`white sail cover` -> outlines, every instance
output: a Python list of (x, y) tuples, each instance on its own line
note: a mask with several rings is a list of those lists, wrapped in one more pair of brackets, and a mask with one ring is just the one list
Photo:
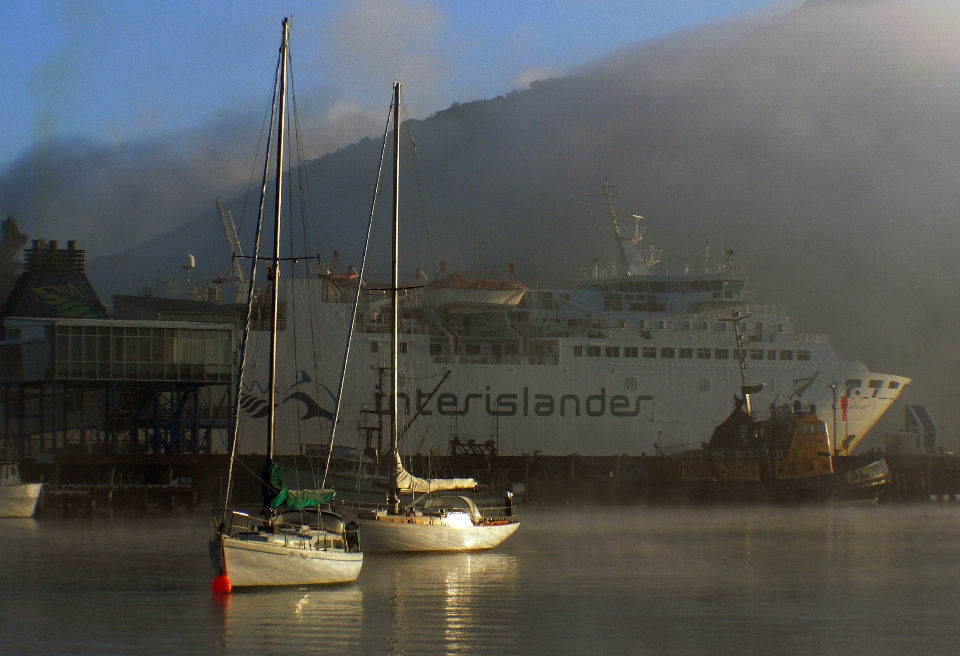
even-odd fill
[(472, 478), (436, 479), (421, 479), (410, 474), (403, 466), (399, 454), (395, 452), (395, 460), (394, 479), (397, 487), (401, 492), (426, 493), (449, 490), (473, 489), (477, 487), (476, 481)]

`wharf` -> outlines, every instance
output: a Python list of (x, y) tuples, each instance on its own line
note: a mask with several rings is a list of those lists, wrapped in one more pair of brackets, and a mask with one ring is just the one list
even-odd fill
[[(485, 491), (497, 495), (512, 489), (520, 501), (538, 504), (614, 504), (704, 502), (712, 499), (690, 494), (681, 481), (682, 459), (670, 456), (585, 456), (574, 454), (566, 456), (534, 455), (506, 456), (471, 454), (454, 456), (416, 455), (406, 458), (408, 468), (423, 475), (474, 477)], [(81, 513), (115, 509), (134, 513), (192, 511), (199, 505), (214, 506), (221, 499), (229, 460), (225, 454), (60, 454), (23, 460), (21, 469), (26, 480), (46, 483), (39, 510), (40, 514)], [(909, 502), (960, 499), (960, 455), (949, 454), (886, 455), (892, 479), (881, 499), (886, 502)], [(263, 464), (263, 455), (247, 454), (239, 456), (234, 468), (236, 479), (234, 496), (237, 504), (256, 506), (260, 493), (258, 476)], [(303, 457), (279, 456), (280, 463), (309, 471), (310, 463)]]

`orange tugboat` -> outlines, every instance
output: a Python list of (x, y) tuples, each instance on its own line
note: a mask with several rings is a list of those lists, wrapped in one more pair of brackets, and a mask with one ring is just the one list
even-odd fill
[(731, 321), (736, 331), (740, 363), (742, 397), (734, 396), (735, 408), (729, 417), (715, 428), (709, 442), (700, 449), (686, 451), (683, 455), (681, 478), (684, 493), (693, 497), (718, 497), (732, 500), (841, 501), (877, 500), (890, 478), (887, 463), (881, 454), (871, 453), (855, 456), (839, 456), (837, 446), (832, 443), (827, 424), (818, 418), (815, 405), (803, 405), (798, 399), (792, 404), (771, 404), (768, 413), (754, 413), (750, 395), (759, 393), (764, 385), (746, 385), (746, 371), (741, 324), (747, 317), (734, 311)]
[(732, 500), (837, 501), (875, 500), (889, 481), (888, 467), (882, 455), (869, 453), (856, 456), (837, 456), (831, 445), (826, 423), (819, 419), (814, 406), (803, 406), (799, 402), (771, 407), (769, 416), (761, 418), (746, 411), (744, 400), (738, 398), (734, 412), (715, 429), (710, 441), (703, 449), (686, 451), (681, 469), (684, 492), (693, 496), (728, 498)]

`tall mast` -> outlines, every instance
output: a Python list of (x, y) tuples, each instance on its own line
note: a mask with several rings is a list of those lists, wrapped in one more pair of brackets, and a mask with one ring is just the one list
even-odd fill
[(268, 466), (274, 455), (275, 419), (276, 391), (275, 387), (278, 305), (280, 242), (281, 236), (280, 232), (282, 177), (284, 150), (285, 112), (285, 90), (287, 74), (287, 55), (289, 24), (286, 17), (283, 22), (283, 35), (280, 54), (281, 66), (279, 85), (279, 113), (277, 139), (276, 185), (274, 247), (272, 262), (271, 309), (271, 331), (269, 365), (267, 430), (267, 451), (266, 455)]
[[(399, 284), (398, 262), (399, 258), (399, 199), (400, 177), (400, 96), (401, 84), (397, 81), (394, 85), (393, 115), (394, 129), (393, 229), (391, 304), (392, 320), (391, 355), (392, 359), (391, 372), (390, 431), (392, 448), (395, 460), (399, 459), (398, 444), (398, 412), (399, 408), (398, 397), (399, 378), (398, 365), (399, 339), (399, 314), (398, 310)], [(392, 508), (398, 510), (397, 484), (395, 474), (390, 490), (389, 502)]]

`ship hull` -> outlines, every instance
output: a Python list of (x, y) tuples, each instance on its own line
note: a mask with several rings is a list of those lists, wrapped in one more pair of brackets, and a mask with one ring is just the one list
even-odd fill
[(17, 484), (0, 486), (0, 518), (28, 518), (34, 515), (43, 484)]
[(220, 536), (210, 544), (210, 554), (212, 565), (217, 573), (225, 572), (234, 587), (307, 585), (323, 585), (349, 583), (358, 578), (363, 562), (362, 553), (351, 553), (335, 550), (323, 550), (286, 546), (264, 542), (256, 542), (230, 537)]
[[(519, 328), (517, 314), (531, 311), (522, 308), (515, 313), (476, 314), (454, 331), (451, 315), (424, 314), (435, 324), (405, 319), (401, 339), (401, 382), (399, 406), (405, 424), (420, 415), (403, 439), (415, 451), (449, 452), (452, 437), (481, 444), (492, 439), (499, 454), (514, 455), (536, 452), (553, 455), (651, 454), (695, 448), (729, 412), (732, 395), (740, 393), (741, 379), (734, 332), (715, 319), (703, 329), (663, 329), (599, 328), (595, 330)], [(782, 331), (752, 337), (747, 346), (748, 358), (747, 382), (765, 385), (752, 399), (756, 408), (797, 400), (817, 406), (840, 455), (850, 454), (911, 380), (907, 378), (873, 372), (861, 363), (840, 360), (824, 334), (791, 332), (785, 318), (773, 318), (787, 327)], [(377, 424), (377, 409), (388, 424), (389, 398), (379, 393), (377, 368), (389, 364), (390, 338), (384, 316), (367, 313), (367, 322), (354, 333), (341, 403), (337, 444), (360, 449), (368, 446), (358, 426)], [(300, 417), (332, 414), (340, 373), (339, 367), (278, 371), (277, 387), (287, 391), (276, 410), (278, 452), (293, 453), (329, 441), (330, 422), (326, 418), (297, 428)], [(342, 363), (352, 303), (322, 303), (317, 313), (309, 311), (319, 294), (308, 281), (290, 280), (284, 294), (298, 327), (279, 333), (278, 359), (319, 348), (321, 362)], [(262, 434), (265, 419), (257, 418), (265, 400), (266, 364), (260, 357), (244, 390), (245, 433)]]
[(841, 470), (827, 475), (783, 479), (773, 477), (773, 462), (745, 462), (741, 460), (715, 460), (708, 463), (685, 462), (682, 471), (682, 494), (685, 499), (696, 500), (803, 502), (849, 502), (877, 500), (889, 484), (890, 474), (884, 458), (851, 458), (834, 458)]
[(452, 526), (437, 524), (407, 523), (399, 520), (363, 519), (357, 520), (365, 551), (395, 552), (460, 551), (486, 550), (495, 547), (511, 536), (520, 527), (518, 522), (496, 525)]

